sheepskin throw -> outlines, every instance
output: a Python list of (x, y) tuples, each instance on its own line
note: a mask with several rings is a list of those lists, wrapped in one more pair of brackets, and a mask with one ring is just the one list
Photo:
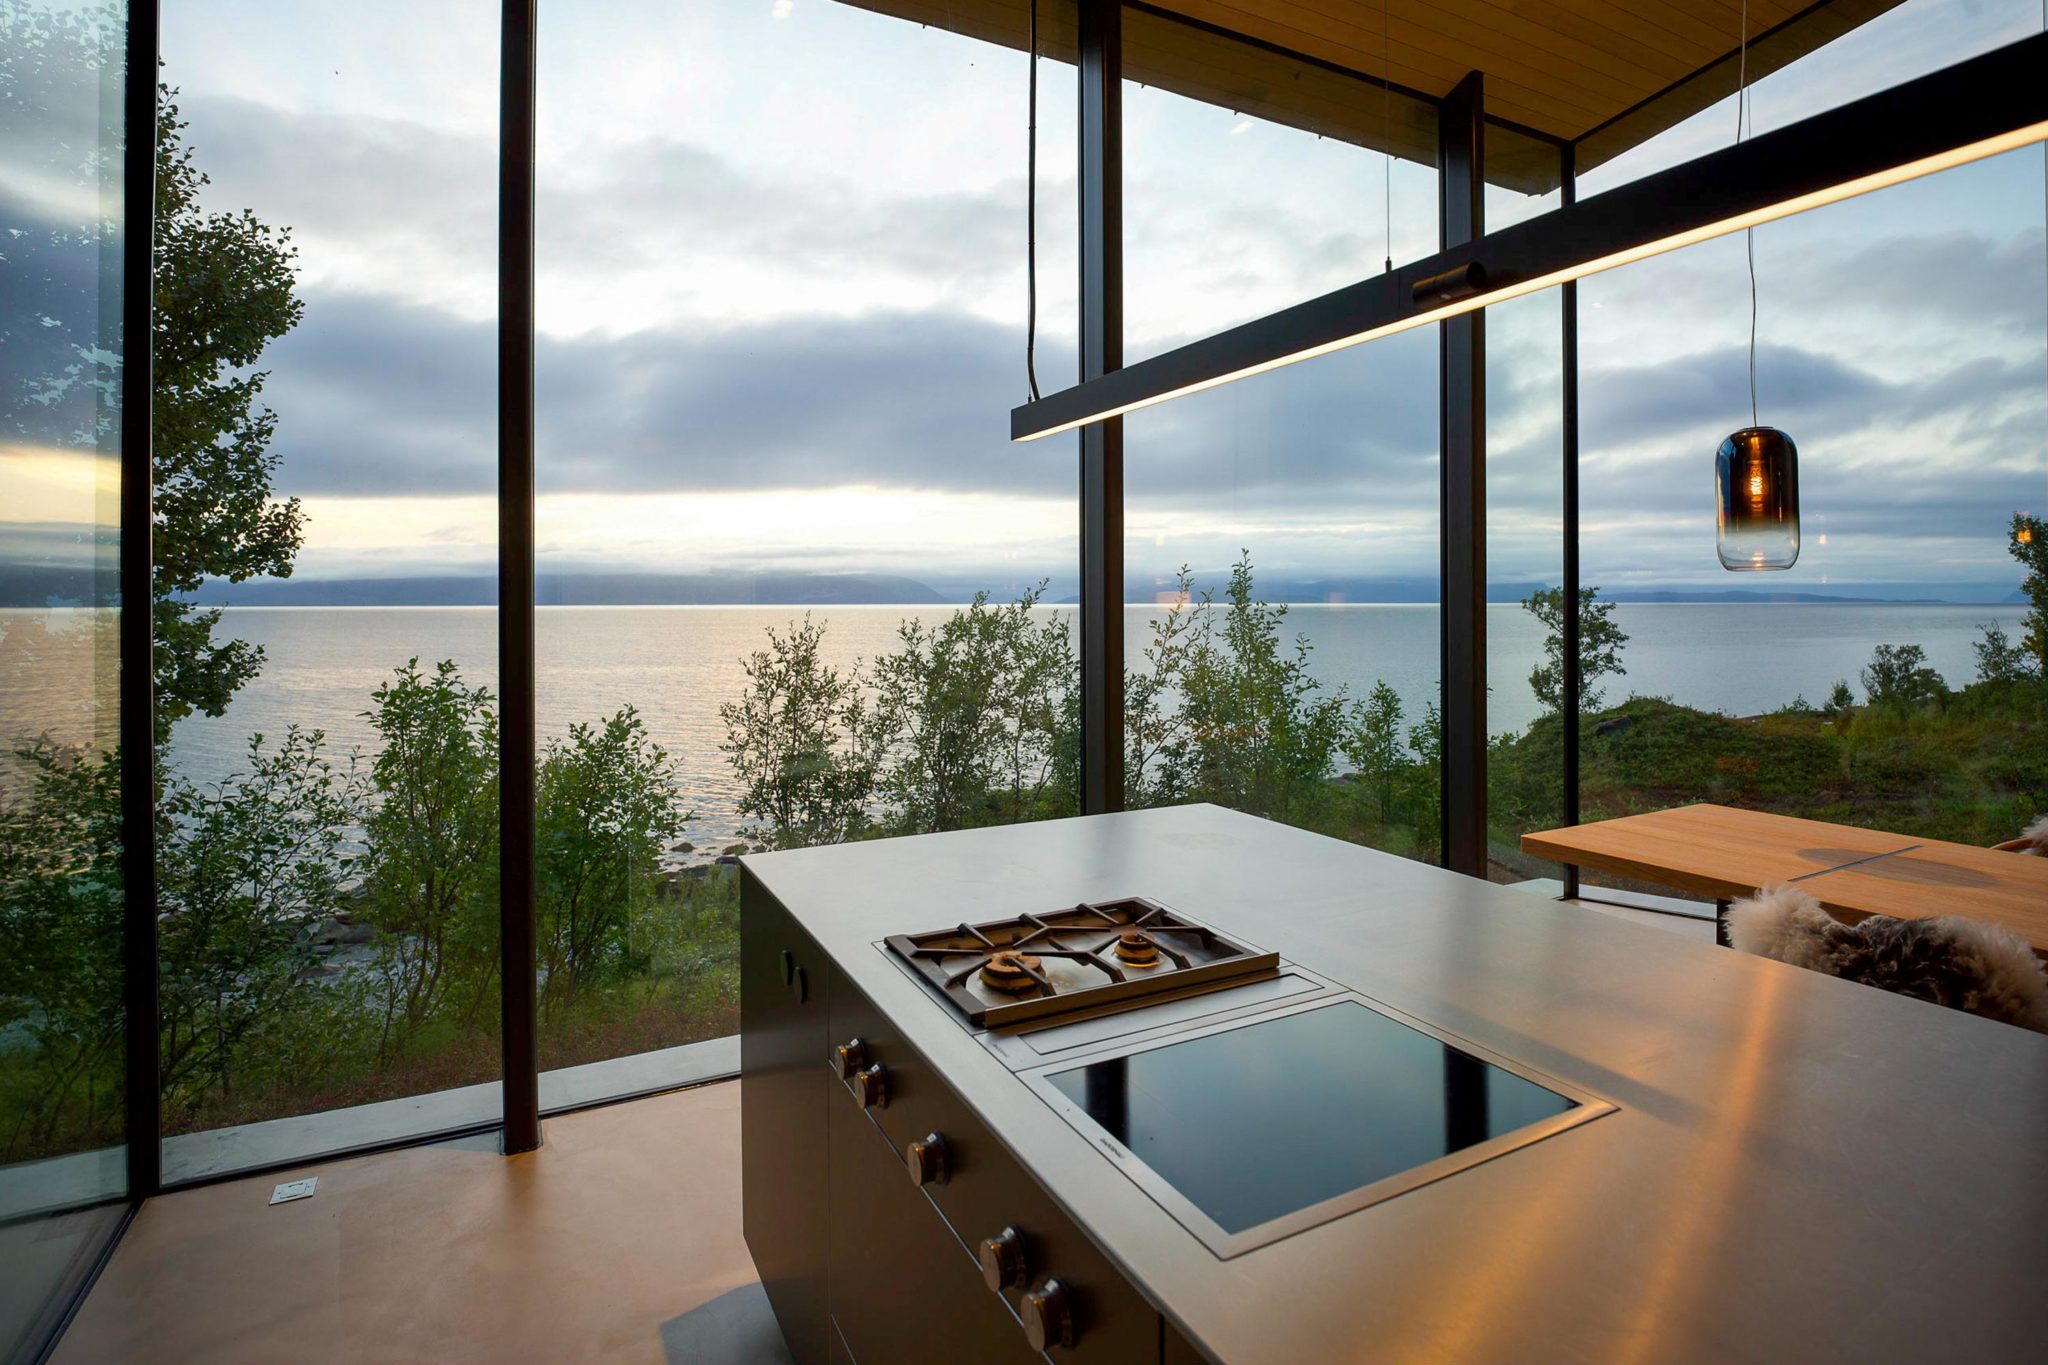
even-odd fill
[(2043, 815), (2034, 820), (2013, 843), (1998, 847), (2038, 856), (2048, 856), (2048, 815)]
[(2005, 928), (1957, 916), (1908, 920), (1876, 915), (1849, 925), (1830, 916), (1810, 894), (1795, 886), (1781, 884), (1734, 903), (1727, 914), (1731, 942), (1739, 950), (1998, 1020), (2048, 1033), (2048, 977), (2024, 938)]

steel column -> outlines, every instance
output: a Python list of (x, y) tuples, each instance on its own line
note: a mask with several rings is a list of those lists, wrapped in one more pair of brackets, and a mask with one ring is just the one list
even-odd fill
[(536, 1001), (535, 790), (536, 735), (535, 714), (534, 444), (533, 409), (535, 70), (536, 0), (504, 0), (502, 12), (499, 177), (499, 563), (501, 976), (504, 1152), (532, 1151), (540, 1145)]
[[(1486, 872), (1486, 571), (1484, 497), (1485, 449), (1485, 314), (1477, 311), (1443, 320), (1440, 327), (1441, 585), (1442, 861), (1447, 868), (1479, 877)], [(1484, 103), (1482, 74), (1469, 73), (1441, 103), (1439, 111), (1440, 247), (1448, 249), (1483, 236)]]
[[(1085, 426), (1080, 431), (1080, 525), (1081, 809), (1084, 814), (1121, 810), (1124, 804), (1124, 687), (1123, 426), (1119, 417)], [(1122, 366), (1121, 6), (1116, 0), (1081, 0), (1079, 21), (1080, 378), (1084, 384)]]
[(118, 733), (120, 738), (123, 998), (125, 1043), (125, 1107), (128, 1196), (132, 1201), (154, 1195), (161, 1183), (155, 746), (153, 668), (153, 332), (153, 244), (157, 122), (158, 7), (154, 0), (133, 0), (127, 14), (121, 250), (119, 618)]
[[(1569, 281), (1561, 286), (1562, 610), (1561, 742), (1563, 751), (1562, 788), (1562, 824), (1575, 826), (1580, 821), (1580, 712), (1582, 685), (1580, 662), (1580, 546), (1579, 468), (1580, 442), (1578, 330), (1578, 281)], [(1566, 208), (1576, 203), (1576, 149), (1568, 145), (1560, 150), (1561, 204)], [(1579, 890), (1579, 868), (1567, 865), (1564, 878), (1564, 896), (1576, 897)]]

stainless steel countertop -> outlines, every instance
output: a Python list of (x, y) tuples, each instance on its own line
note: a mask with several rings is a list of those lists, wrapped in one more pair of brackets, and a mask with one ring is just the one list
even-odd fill
[[(1708, 945), (1208, 805), (749, 856), (745, 863), (1154, 1303), (1206, 1354), (1229, 1365), (1488, 1365), (2031, 1361), (2048, 1354), (2048, 1037)], [(1146, 894), (1397, 1008), (1611, 1099), (1622, 1111), (1232, 1260), (1218, 1261), (990, 1055), (958, 1021), (873, 945), (885, 935), (1135, 893)]]

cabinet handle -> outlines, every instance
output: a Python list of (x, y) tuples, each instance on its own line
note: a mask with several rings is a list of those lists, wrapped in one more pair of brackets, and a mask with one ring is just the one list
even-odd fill
[(913, 1184), (920, 1187), (946, 1183), (949, 1175), (948, 1147), (942, 1135), (934, 1130), (922, 1138), (911, 1141), (906, 1147), (906, 1165)]
[(1020, 1301), (1020, 1314), (1027, 1340), (1033, 1350), (1044, 1352), (1054, 1347), (1072, 1347), (1076, 1338), (1069, 1291), (1059, 1278), (1048, 1278), (1038, 1289), (1027, 1292)]
[(785, 986), (793, 985), (796, 968), (795, 960), (791, 951), (783, 948), (780, 953), (781, 970)]
[(862, 1108), (887, 1107), (888, 1089), (885, 1069), (881, 1064), (875, 1063), (856, 1072), (852, 1078), (853, 1094)]
[(795, 990), (800, 1004), (808, 1002), (808, 980), (807, 971), (801, 966), (797, 966), (795, 973)]

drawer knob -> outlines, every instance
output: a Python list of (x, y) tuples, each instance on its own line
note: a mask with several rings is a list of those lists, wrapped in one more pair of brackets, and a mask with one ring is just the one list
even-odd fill
[(836, 1046), (837, 1071), (842, 1079), (850, 1079), (869, 1063), (867, 1047), (863, 1039), (856, 1037)]
[(888, 1099), (886, 1072), (882, 1064), (876, 1063), (857, 1070), (851, 1078), (854, 1095), (863, 1109), (886, 1107)]
[(1074, 1345), (1075, 1335), (1069, 1290), (1057, 1277), (1047, 1279), (1040, 1287), (1025, 1294), (1019, 1307), (1027, 1341), (1033, 1350), (1044, 1352), (1055, 1347), (1065, 1348)]
[(994, 1236), (981, 1240), (978, 1249), (978, 1257), (984, 1280), (990, 1290), (996, 1292), (1024, 1286), (1028, 1281), (1028, 1268), (1022, 1236), (1015, 1226), (1007, 1226)]
[(935, 1130), (922, 1138), (911, 1141), (906, 1147), (906, 1164), (912, 1183), (920, 1187), (932, 1184), (945, 1184), (948, 1177), (948, 1154), (945, 1139)]

